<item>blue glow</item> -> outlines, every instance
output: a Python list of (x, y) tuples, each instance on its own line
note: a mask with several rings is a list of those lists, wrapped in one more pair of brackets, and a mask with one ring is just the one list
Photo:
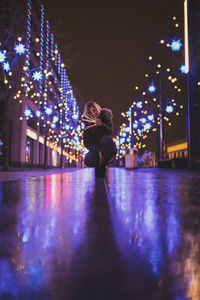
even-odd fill
[(15, 48), (16, 53), (20, 55), (24, 54), (26, 50), (24, 45), (20, 43), (21, 44), (16, 45)]
[(70, 126), (69, 125), (65, 125), (65, 129), (68, 130), (70, 129)]
[(154, 120), (154, 115), (149, 115), (148, 118), (150, 121)]
[(182, 65), (180, 68), (181, 73), (187, 74), (185, 73), (187, 73), (187, 69), (185, 65)]
[(156, 86), (155, 88), (154, 84), (152, 84), (148, 87), (148, 91), (152, 93), (156, 91)]
[(79, 132), (81, 131), (80, 125), (79, 127), (77, 127), (76, 131)]
[(167, 107), (166, 105), (166, 112), (168, 113), (172, 113), (174, 109), (172, 105), (168, 105)]
[(5, 61), (6, 57), (5, 52), (4, 54), (1, 50), (0, 52), (0, 61), (1, 63)]
[(25, 116), (28, 117), (31, 115), (31, 110), (28, 108), (26, 108), (24, 112)]
[(35, 111), (37, 112), (35, 113), (37, 117), (40, 117), (41, 116), (41, 112), (38, 110), (39, 111)]
[(126, 137), (126, 133), (124, 131), (122, 134), (123, 137)]
[(172, 50), (172, 51), (176, 51), (176, 52), (180, 50), (182, 46), (182, 44), (180, 40), (181, 39), (177, 40), (174, 40), (172, 41), (170, 46)]
[(140, 136), (142, 132), (139, 128), (137, 131)]
[(29, 232), (25, 232), (23, 235), (22, 240), (24, 243), (28, 242), (29, 238)]
[(53, 122), (51, 125), (51, 128), (55, 128), (56, 126), (55, 122), (54, 124)]
[(33, 76), (34, 80), (40, 81), (41, 80), (43, 75), (42, 75), (41, 71), (35, 71), (32, 76)]
[(75, 114), (71, 117), (74, 119), (78, 119), (79, 117), (79, 115), (77, 114)]
[(9, 62), (4, 62), (3, 64), (3, 68), (7, 73), (10, 69), (10, 65)]
[(150, 127), (152, 127), (150, 123), (146, 123), (144, 126), (145, 130), (148, 130), (152, 128)]
[(126, 112), (127, 116), (130, 116), (131, 115), (131, 111), (130, 110)]
[(135, 130), (138, 126), (138, 124), (136, 123), (135, 124), (134, 122), (133, 127)]
[(146, 123), (147, 119), (145, 118), (141, 118), (141, 122), (144, 123)]
[(136, 105), (138, 108), (142, 108), (142, 102), (140, 101), (136, 103)]
[(45, 110), (45, 112), (47, 115), (51, 115), (52, 113), (53, 112), (51, 107), (47, 107)]
[(59, 119), (58, 116), (54, 116), (53, 119), (54, 124), (55, 123), (58, 122)]

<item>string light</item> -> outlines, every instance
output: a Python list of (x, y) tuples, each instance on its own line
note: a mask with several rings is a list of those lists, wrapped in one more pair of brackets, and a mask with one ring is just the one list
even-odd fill
[[(58, 46), (54, 44), (54, 35), (50, 33), (48, 19), (45, 24), (44, 8), (41, 4), (40, 37), (33, 38), (32, 1), (27, 0), (27, 20), (25, 33), (24, 37), (17, 37), (17, 43), (11, 48), (15, 50), (15, 58), (12, 63), (7, 60), (6, 50), (0, 51), (0, 62), (4, 71), (8, 73), (9, 77), (4, 76), (4, 83), (8, 84), (13, 73), (11, 70), (14, 64), (18, 64), (19, 71), (21, 63), (21, 77), (19, 81), (19, 90), (14, 91), (13, 98), (21, 104), (27, 100), (35, 104), (31, 109), (27, 106), (23, 111), (24, 117), (20, 115), (19, 120), (32, 118), (33, 122), (38, 126), (42, 126), (48, 135), (50, 132), (54, 134), (48, 136), (48, 140), (54, 144), (59, 144), (61, 137), (66, 143), (65, 136), (70, 138), (71, 149), (84, 153), (85, 150), (83, 144), (81, 146), (82, 132), (79, 119), (79, 110), (75, 96), (66, 72), (64, 64), (59, 53)], [(32, 64), (32, 54), (33, 48), (38, 60), (38, 66), (31, 70)], [(17, 60), (17, 56), (21, 56), (24, 55), (24, 60)], [(73, 160), (78, 158), (73, 153)], [(52, 106), (51, 99), (56, 104)], [(13, 87), (9, 82), (9, 89)], [(50, 67), (50, 60), (51, 62), (51, 70)], [(32, 111), (33, 107), (36, 108)], [(37, 63), (37, 59), (34, 63)]]

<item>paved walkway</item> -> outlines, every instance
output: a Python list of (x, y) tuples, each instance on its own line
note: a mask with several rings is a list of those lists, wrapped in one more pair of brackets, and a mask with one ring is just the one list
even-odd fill
[(115, 168), (110, 169), (106, 181), (94, 178), (94, 170), (85, 168), (52, 173), (39, 172), (33, 176), (26, 176), (5, 178), (0, 183), (0, 299), (74, 300), (116, 300), (164, 299), (174, 300), (200, 300), (200, 172), (192, 173), (185, 171), (151, 169), (131, 171)]
[(28, 169), (16, 168), (12, 168), (8, 171), (6, 171), (0, 170), (0, 181), (20, 180), (27, 179), (33, 177), (45, 176), (47, 175), (64, 173), (69, 172), (77, 171), (80, 169), (78, 168), (67, 168), (59, 169), (61, 168), (42, 169), (32, 169), (26, 168)]

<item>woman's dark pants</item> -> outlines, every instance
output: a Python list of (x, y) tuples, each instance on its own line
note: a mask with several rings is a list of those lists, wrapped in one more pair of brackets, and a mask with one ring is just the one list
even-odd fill
[[(100, 142), (100, 150), (102, 155), (103, 161), (101, 162), (105, 165), (107, 165), (115, 156), (117, 151), (116, 148), (115, 144), (111, 136), (103, 136)], [(99, 166), (100, 163), (99, 152), (95, 151), (90, 151), (86, 154), (85, 161), (85, 165), (89, 167), (95, 167)]]

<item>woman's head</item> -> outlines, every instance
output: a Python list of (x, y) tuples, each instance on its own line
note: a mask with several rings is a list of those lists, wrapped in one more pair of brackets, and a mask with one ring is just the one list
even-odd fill
[(88, 102), (87, 102), (84, 109), (84, 115), (87, 115), (88, 114), (92, 116), (95, 115), (96, 118), (98, 118), (101, 112), (101, 108), (96, 102), (92, 101)]

